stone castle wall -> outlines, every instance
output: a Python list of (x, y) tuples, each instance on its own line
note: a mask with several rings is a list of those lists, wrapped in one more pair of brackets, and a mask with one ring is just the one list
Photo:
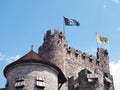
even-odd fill
[[(102, 48), (98, 48), (97, 51), (96, 56), (90, 55), (87, 53), (83, 52), (79, 50), (75, 50), (75, 48), (69, 47), (68, 46), (64, 33), (57, 31), (59, 30), (54, 30), (54, 32), (53, 34), (50, 30), (45, 34), (44, 39), (43, 45), (39, 47), (38, 52), (45, 60), (48, 60), (56, 65), (63, 71), (65, 75), (68, 79), (68, 82), (64, 84), (62, 88), (59, 90), (74, 90), (72, 84), (70, 84), (72, 81), (72, 83), (76, 83), (76, 79), (78, 84), (79, 81), (79, 83), (82, 82), (77, 79), (80, 77), (79, 74), (82, 70), (89, 70), (86, 72), (88, 72), (96, 78), (96, 77), (98, 78), (97, 82), (94, 80), (93, 79), (94, 83), (93, 87), (90, 85), (88, 85), (88, 81), (86, 81), (87, 83), (85, 85), (79, 86), (79, 89), (74, 89), (77, 90), (90, 90), (90, 89), (87, 88), (91, 88), (91, 90), (93, 90), (107, 90), (103, 88), (106, 87), (104, 81), (104, 77), (106, 77), (110, 79), (112, 81), (109, 69), (109, 59), (107, 50), (105, 50)], [(72, 76), (73, 78), (71, 82), (71, 80)], [(83, 78), (87, 78), (89, 77), (85, 77)], [(83, 81), (81, 84), (84, 83)], [(113, 90), (113, 87), (112, 89), (109, 90)], [(69, 81), (70, 79), (70, 82)]]
[[(45, 35), (43, 44), (39, 47), (38, 52), (38, 56), (42, 57), (43, 60), (47, 60), (51, 65), (53, 63), (61, 69), (60, 71), (62, 71), (67, 79), (67, 82), (63, 83), (59, 83), (58, 79), (60, 78), (58, 75), (60, 73), (57, 69), (47, 65), (44, 63), (35, 62), (19, 63), (15, 64), (7, 69), (6, 68), (5, 74), (7, 81), (6, 88), (9, 90), (56, 90), (114, 90), (113, 79), (110, 73), (109, 68), (109, 58), (107, 50), (105, 50), (102, 48), (98, 48), (96, 54), (96, 56), (90, 55), (89, 54), (68, 46), (64, 33), (57, 31), (59, 30), (54, 30), (54, 33), (52, 33), (49, 29)], [(66, 81), (62, 77), (62, 75), (60, 80)]]
[[(67, 69), (70, 69), (70, 74), (71, 72), (73, 73), (77, 72), (76, 74), (79, 72), (77, 71), (76, 71), (78, 67), (83, 68), (87, 68), (94, 71), (97, 67), (98, 68), (102, 71), (104, 71), (108, 73), (109, 73), (109, 63), (108, 59), (109, 59), (107, 51), (102, 48), (99, 48), (97, 54), (97, 56), (90, 55), (87, 53), (83, 52), (79, 50), (75, 50), (75, 48), (69, 47), (68, 46), (67, 41), (66, 41), (64, 33), (60, 32), (57, 30), (53, 31), (55, 32), (53, 33), (49, 30), (44, 37), (44, 41), (43, 45), (39, 47), (39, 51), (38, 52), (41, 56), (47, 60), (48, 60), (60, 67), (63, 71), (69, 75), (69, 71)], [(106, 64), (103, 63), (105, 62)], [(65, 70), (66, 69), (66, 72)]]

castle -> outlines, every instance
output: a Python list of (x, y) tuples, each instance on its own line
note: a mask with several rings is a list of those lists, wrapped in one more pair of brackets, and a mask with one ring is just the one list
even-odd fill
[(68, 46), (65, 36), (65, 34), (61, 32), (58, 31), (60, 30), (54, 30), (54, 33), (49, 30), (50, 31), (47, 31), (44, 37), (44, 41), (42, 45), (38, 48), (38, 53), (37, 53), (32, 50), (22, 57), (14, 62), (13, 62), (5, 67), (4, 71), (4, 75), (6, 78), (6, 87), (0, 90), (114, 90), (113, 79), (109, 69), (109, 60), (108, 51), (102, 48), (97, 48), (97, 51), (96, 56), (90, 55), (86, 53), (79, 50), (75, 50), (74, 48)]

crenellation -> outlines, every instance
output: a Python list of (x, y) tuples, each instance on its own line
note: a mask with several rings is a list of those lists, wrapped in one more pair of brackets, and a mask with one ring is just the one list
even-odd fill
[(58, 34), (59, 35), (60, 34), (59, 30), (55, 29), (54, 30), (54, 34)]
[(65, 57), (64, 57), (66, 52), (66, 48), (68, 45), (67, 44), (67, 40), (66, 42), (64, 33), (60, 32), (58, 31), (60, 30), (55, 29), (54, 32), (51, 32), (51, 30), (47, 31), (47, 32), (44, 37), (44, 42), (42, 46), (42, 48), (40, 45), (38, 53), (42, 56), (41, 57), (45, 58), (45, 59), (50, 61), (51, 62), (55, 64), (62, 69), (63, 73), (64, 71), (64, 65)]
[(44, 36), (44, 40), (46, 40), (51, 36), (53, 36), (52, 32), (50, 31), (52, 30), (48, 30)]
[[(67, 55), (66, 55), (70, 61), (74, 63), (75, 65), (77, 63), (86, 67), (96, 69), (94, 68), (98, 66), (98, 67), (100, 66), (96, 63), (99, 62), (96, 56), (90, 55), (88, 53), (80, 51), (81, 50), (75, 50), (75, 48), (69, 47), (65, 50), (67, 50)], [(67, 59), (67, 61), (68, 61), (68, 60)]]
[(76, 60), (78, 57), (81, 57), (81, 53), (83, 53), (79, 50), (76, 50), (75, 53)]
[(85, 52), (83, 52), (82, 55), (83, 56), (86, 58), (90, 57), (89, 56), (89, 54)]
[(47, 36), (52, 35), (53, 35), (51, 31), (52, 30), (48, 30), (46, 34)]
[[(62, 53), (64, 52), (64, 56), (65, 56), (63, 60), (65, 61), (66, 59), (66, 61), (70, 60), (74, 65), (79, 64), (77, 65), (82, 65), (86, 67), (94, 69), (94, 68), (99, 67), (100, 70), (107, 72), (106, 69), (103, 68), (104, 64), (103, 66), (103, 61), (101, 61), (103, 59), (105, 60), (106, 59), (108, 60), (108, 54), (107, 50), (105, 50), (102, 48), (97, 49), (97, 56), (89, 55), (89, 54), (85, 52), (81, 52), (80, 50), (74, 50), (76, 49), (72, 47), (68, 47), (68, 45), (65, 39), (65, 37), (64, 33), (60, 32), (58, 31), (60, 30), (55, 29), (53, 34), (51, 31), (48, 31), (45, 37), (49, 37), (44, 41), (43, 46), (45, 51), (46, 49), (46, 53), (49, 50), (51, 53), (51, 51), (54, 52), (52, 51), (57, 52), (55, 51), (59, 52), (59, 56), (61, 52), (61, 55), (63, 55)], [(40, 49), (40, 51), (42, 50), (44, 49)], [(49, 56), (50, 58), (53, 56)], [(104, 61), (104, 62), (108, 62), (106, 61)], [(108, 68), (108, 66), (105, 67)], [(47, 49), (48, 48), (49, 46), (49, 49)], [(60, 51), (61, 50), (62, 50), (64, 51)], [(48, 53), (47, 55), (49, 55)], [(42, 52), (43, 54), (43, 51)]]
[(96, 57), (92, 55), (90, 55), (89, 58), (93, 60), (97, 58)]
[(109, 60), (108, 51), (103, 48), (97, 48), (96, 56), (83, 52), (72, 47), (68, 47), (67, 41), (64, 33), (59, 31), (60, 30), (55, 29), (53, 33), (49, 29), (44, 36), (44, 41), (42, 45), (38, 48), (38, 53), (31, 51), (27, 54), (21, 58), (6, 67), (4, 71), (4, 74), (7, 79), (6, 82), (7, 80), (6, 88), (9, 90), (18, 90), (18, 87), (21, 87), (21, 90), (48, 90), (114, 90), (113, 79), (113, 78), (110, 73), (109, 68)]
[(90, 55), (89, 58), (89, 62), (92, 64), (96, 65), (96, 57), (92, 55)]
[(75, 48), (69, 47), (68, 46), (67, 51), (69, 54), (74, 54), (75, 50)]
[(64, 39), (65, 41), (65, 34), (63, 32), (59, 32), (59, 30), (55, 29), (53, 33), (51, 30), (48, 30), (46, 34), (44, 36), (44, 40), (48, 39), (49, 40), (54, 38), (55, 39)]

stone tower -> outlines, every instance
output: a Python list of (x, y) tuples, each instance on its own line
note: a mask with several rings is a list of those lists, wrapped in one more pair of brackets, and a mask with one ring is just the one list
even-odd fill
[(77, 50), (76, 49), (72, 47), (68, 47), (68, 46), (64, 33), (57, 31), (59, 30), (55, 30), (52, 33), (49, 29), (49, 31), (47, 31), (44, 37), (44, 41), (42, 45), (38, 48), (38, 53), (36, 53), (32, 50), (24, 56), (19, 59), (16, 61), (8, 65), (4, 70), (4, 74), (7, 79), (7, 81), (6, 88), (1, 90), (7, 90), (5, 89), (12, 90), (61, 90), (114, 90), (114, 87), (112, 75), (110, 74), (109, 65), (109, 60), (108, 51), (103, 48), (97, 48), (96, 56), (92, 55), (89, 55), (88, 53)]
[(104, 48), (98, 48), (97, 51), (97, 64), (99, 64), (100, 68), (104, 73), (107, 77), (108, 76), (110, 75), (110, 72), (109, 69), (110, 71), (109, 67), (109, 63), (108, 59), (109, 61), (108, 51), (103, 49)]
[(65, 61), (64, 63), (65, 59), (65, 54), (66, 54), (65, 50), (66, 52), (67, 43), (65, 39), (65, 37), (64, 33), (57, 31), (59, 30), (54, 30), (54, 32), (53, 34), (50, 30), (48, 31), (47, 31), (46, 35), (44, 37), (44, 41), (43, 45), (39, 47), (38, 54), (39, 54), (44, 58), (47, 60), (48, 60), (56, 65), (64, 72), (64, 68), (65, 64), (64, 66)]
[(9, 90), (58, 90), (59, 87), (57, 87), (66, 81), (66, 79), (64, 75), (60, 69), (55, 65), (41, 58), (40, 55), (39, 55), (32, 50), (24, 56), (19, 59), (16, 61), (10, 64), (5, 68), (4, 73), (4, 74), (7, 79), (6, 89)]

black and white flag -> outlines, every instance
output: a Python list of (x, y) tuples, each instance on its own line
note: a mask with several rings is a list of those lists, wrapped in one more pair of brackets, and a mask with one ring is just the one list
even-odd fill
[(69, 19), (64, 17), (64, 21), (66, 26), (80, 26), (80, 23), (77, 21), (73, 19)]

